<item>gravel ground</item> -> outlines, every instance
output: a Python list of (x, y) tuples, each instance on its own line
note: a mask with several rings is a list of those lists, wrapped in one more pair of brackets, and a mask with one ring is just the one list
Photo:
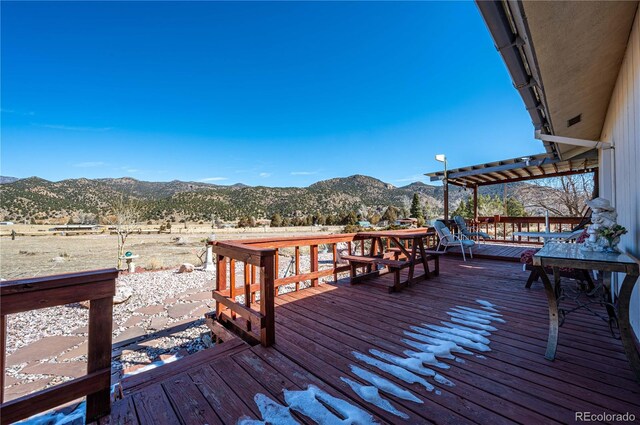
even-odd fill
[[(211, 344), (208, 328), (204, 325), (203, 312), (214, 310), (215, 306), (211, 299), (210, 293), (216, 273), (197, 269), (191, 273), (179, 273), (175, 270), (148, 272), (123, 275), (117, 279), (118, 294), (129, 289), (133, 295), (125, 302), (115, 305), (113, 310), (114, 330), (114, 355), (111, 368), (120, 376), (121, 371), (146, 365), (166, 355), (178, 354), (183, 356), (205, 348)], [(37, 359), (12, 365), (6, 368), (13, 390), (19, 391), (18, 386), (41, 381), (43, 388), (63, 382), (72, 378), (53, 374), (25, 373), (23, 369), (42, 363), (56, 364), (86, 362), (86, 352), (81, 349), (87, 338), (88, 309), (78, 303), (64, 306), (43, 309), (7, 316), (7, 348), (8, 358), (30, 349), (31, 345), (44, 338), (53, 336), (76, 337), (74, 344), (60, 348), (54, 346), (49, 354), (40, 354)], [(279, 259), (280, 276), (290, 275), (292, 271), (289, 254), (285, 249)], [(320, 251), (320, 269), (332, 267), (332, 253)], [(310, 270), (309, 257), (303, 253), (301, 257), (301, 273)], [(295, 284), (280, 287), (280, 293), (295, 290)], [(238, 284), (242, 283), (242, 265), (238, 263)], [(333, 281), (331, 276), (320, 281)], [(121, 343), (123, 338), (130, 342)], [(142, 338), (137, 341), (129, 338)], [(301, 283), (300, 288), (308, 286)], [(34, 391), (41, 388), (30, 388)]]

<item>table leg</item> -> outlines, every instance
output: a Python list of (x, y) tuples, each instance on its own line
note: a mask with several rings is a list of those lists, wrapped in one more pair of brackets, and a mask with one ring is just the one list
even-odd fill
[(429, 269), (428, 262), (425, 251), (423, 240), (421, 238), (416, 242), (419, 244), (419, 248), (424, 271), (424, 278), (426, 279), (431, 277), (430, 271)]
[(545, 291), (547, 298), (549, 309), (549, 330), (547, 346), (545, 358), (549, 360), (554, 360), (557, 348), (558, 341), (559, 325), (558, 302), (557, 303), (556, 289), (549, 279), (543, 267), (536, 266), (540, 277), (544, 285)]
[(611, 293), (612, 272), (608, 271), (603, 271), (603, 289), (602, 287), (605, 306), (608, 317), (608, 322), (612, 336), (615, 337), (615, 328), (619, 328), (619, 324), (618, 315), (613, 305)]
[(552, 267), (553, 274), (554, 280), (554, 286), (556, 298), (559, 298), (561, 295), (561, 278), (560, 271), (558, 267)]
[(413, 242), (412, 247), (411, 255), (409, 259), (410, 263), (409, 267), (408, 282), (411, 283), (414, 276), (417, 248), (417, 244)]
[(631, 275), (627, 274), (624, 279), (618, 295), (618, 316), (620, 336), (624, 348), (632, 370), (635, 374), (637, 380), (640, 382), (640, 354), (636, 348), (633, 337), (633, 331), (630, 324), (629, 317), (629, 305), (634, 287), (638, 279), (638, 275)]

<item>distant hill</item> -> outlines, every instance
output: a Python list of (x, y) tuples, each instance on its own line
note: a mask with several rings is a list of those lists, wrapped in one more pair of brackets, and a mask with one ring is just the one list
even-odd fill
[(0, 184), (11, 183), (15, 182), (15, 181), (19, 180), (19, 178), (6, 176), (0, 176)]
[[(176, 180), (168, 182), (146, 182), (131, 178), (71, 179), (53, 182), (36, 177), (21, 179), (4, 177), (0, 190), (1, 199), (0, 216), (2, 220), (48, 222), (70, 218), (74, 220), (81, 215), (91, 214), (98, 217), (110, 214), (110, 206), (120, 197), (137, 200), (142, 205), (145, 220), (172, 220), (207, 221), (214, 217), (221, 220), (235, 220), (243, 216), (267, 218), (278, 212), (284, 217), (298, 217), (310, 215), (337, 215), (353, 211), (365, 213), (382, 212), (389, 205), (408, 209), (414, 193), (418, 193), (425, 206), (434, 216), (443, 214), (443, 188), (418, 182), (401, 187), (397, 187), (369, 176), (355, 175), (348, 177), (331, 179), (317, 182), (306, 188), (277, 188), (261, 186), (252, 187), (241, 184), (225, 186), (196, 182), (185, 182)], [(457, 187), (450, 187), (451, 209), (470, 194)], [(483, 194), (502, 194), (502, 185), (484, 187), (479, 191)]]

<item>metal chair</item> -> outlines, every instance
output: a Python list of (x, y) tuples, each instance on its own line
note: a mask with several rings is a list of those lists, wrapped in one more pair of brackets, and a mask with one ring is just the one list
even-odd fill
[(484, 232), (479, 231), (473, 232), (469, 231), (467, 227), (466, 222), (464, 218), (460, 216), (454, 216), (453, 218), (458, 228), (460, 233), (467, 238), (470, 239), (473, 237), (480, 237), (484, 240), (491, 239), (490, 235)]
[(473, 259), (472, 248), (476, 243), (463, 235), (459, 236), (452, 234), (445, 224), (440, 221), (434, 221), (434, 227), (438, 236), (439, 241), (435, 251), (439, 251), (440, 246), (444, 247), (443, 252), (446, 252), (447, 248), (453, 246), (460, 247), (462, 252), (463, 259), (466, 263), (465, 248), (468, 248), (470, 256)]

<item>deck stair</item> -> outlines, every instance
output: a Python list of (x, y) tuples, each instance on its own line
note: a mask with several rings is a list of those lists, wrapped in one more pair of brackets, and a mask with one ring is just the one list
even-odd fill
[(141, 391), (168, 378), (197, 368), (203, 365), (219, 359), (231, 356), (251, 347), (239, 338), (233, 338), (225, 342), (187, 356), (176, 361), (139, 374), (124, 378), (120, 383), (121, 388), (121, 392), (125, 397)]

